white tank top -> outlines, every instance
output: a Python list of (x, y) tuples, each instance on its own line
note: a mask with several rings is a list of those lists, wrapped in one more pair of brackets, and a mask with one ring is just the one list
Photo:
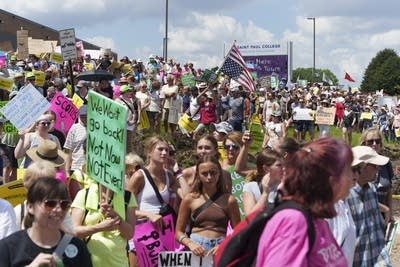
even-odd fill
[[(161, 204), (158, 199), (155, 192), (148, 179), (148, 178), (145, 173), (141, 168), (140, 170), (143, 174), (145, 183), (143, 188), (138, 194), (137, 199), (139, 210), (152, 212), (157, 213), (158, 213), (161, 206)], [(160, 191), (160, 194), (165, 202), (169, 203), (170, 196), (170, 192), (169, 189), (170, 183), (168, 173), (166, 170), (164, 172), (166, 180), (165, 186), (163, 190)]]

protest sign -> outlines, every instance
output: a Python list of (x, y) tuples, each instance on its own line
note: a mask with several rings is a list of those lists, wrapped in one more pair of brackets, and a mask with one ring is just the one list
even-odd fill
[(371, 120), (373, 116), (371, 112), (362, 112), (360, 116), (360, 120)]
[(181, 76), (181, 81), (184, 86), (187, 86), (192, 87), (196, 85), (196, 83), (194, 75), (192, 73), (188, 73)]
[(7, 66), (7, 56), (5, 52), (1, 51), (0, 52), (0, 68), (3, 68)]
[(232, 187), (232, 193), (231, 193), (235, 198), (238, 203), (241, 219), (244, 219), (246, 216), (245, 211), (244, 213), (242, 194), (244, 185), (246, 182), (244, 177), (240, 175), (235, 171), (233, 166), (233, 168), (228, 168), (228, 172), (231, 173)]
[(10, 202), (12, 206), (15, 206), (25, 201), (27, 193), (26, 189), (23, 184), (23, 180), (17, 180), (5, 184), (1, 186), (0, 187), (0, 198), (4, 199)]
[(259, 80), (259, 82), (262, 88), (270, 88), (271, 86), (271, 76), (263, 76), (265, 77), (261, 77)]
[(66, 60), (70, 60), (75, 59), (79, 56), (78, 55), (76, 46), (75, 33), (74, 29), (67, 29), (59, 31), (60, 44), (61, 48), (61, 53), (65, 61)]
[(58, 53), (55, 52), (51, 53), (50, 57), (50, 61), (57, 64), (62, 64), (64, 60), (63, 61), (63, 56), (59, 53)]
[(125, 167), (126, 127), (127, 111), (126, 107), (106, 97), (91, 90), (88, 95), (87, 122), (87, 167), (88, 175), (106, 187), (117, 193), (123, 193), (124, 188), (123, 183), (124, 179)]
[(11, 91), (11, 90), (13, 86), (13, 79), (2, 77), (0, 75), (0, 89), (5, 89), (3, 90)]
[(60, 92), (57, 92), (52, 99), (50, 109), (56, 113), (56, 119), (55, 128), (67, 134), (72, 125), (74, 124), (78, 117), (79, 113), (79, 109), (66, 97)]
[(172, 215), (167, 215), (162, 218), (163, 220), (163, 225), (162, 229), (156, 229), (151, 221), (147, 221), (143, 223), (136, 224), (135, 228), (134, 241), (136, 252), (137, 258), (140, 266), (158, 266), (158, 254), (163, 251), (174, 251), (176, 246), (175, 238), (174, 237), (175, 233), (175, 229)]
[[(18, 129), (16, 129), (14, 125), (4, 117), (4, 116), (0, 111), (0, 122), (3, 122), (3, 128), (2, 126), (3, 133), (13, 134), (17, 134), (18, 133)], [(0, 101), (0, 109), (5, 106), (8, 102), (9, 101)]]
[(329, 108), (325, 107), (319, 107), (316, 112), (316, 119), (315, 123), (317, 124), (332, 125), (334, 124), (335, 115), (336, 111), (336, 108), (334, 107)]
[(295, 121), (302, 120), (313, 120), (312, 116), (310, 116), (310, 110), (306, 108), (295, 108), (293, 112), (293, 120), (297, 120)]
[(395, 96), (379, 96), (377, 99), (377, 103), (379, 107), (386, 106), (390, 111), (392, 108), (397, 106), (397, 97)]
[(76, 47), (78, 54), (80, 57), (84, 57), (85, 55), (85, 51), (84, 46), (82, 41), (78, 41), (77, 43), (76, 41)]
[(200, 257), (195, 255), (190, 251), (175, 252), (169, 251), (171, 252), (160, 252), (159, 255), (158, 266), (161, 267), (192, 267), (190, 266), (202, 267), (200, 266), (206, 267), (213, 266), (213, 258), (211, 255), (203, 257)]
[(33, 72), (35, 76), (35, 85), (41, 87), (44, 85), (45, 81), (45, 73), (41, 71), (36, 71), (37, 70), (33, 71)]
[(180, 118), (178, 122), (178, 125), (186, 131), (186, 132), (191, 133), (195, 130), (198, 124), (197, 121), (192, 120), (188, 114), (184, 113)]
[(80, 108), (84, 103), (83, 99), (77, 94), (74, 94), (72, 98), (72, 102), (75, 106), (75, 108), (76, 106), (79, 110)]
[(25, 87), (11, 100), (7, 104), (7, 105), (0, 109), (0, 112), (2, 112), (6, 118), (10, 120), (13, 125), (19, 130), (27, 128), (34, 123), (37, 118), (41, 115), (49, 108), (50, 104), (43, 96), (33, 85), (30, 84)]
[(18, 60), (24, 60), (28, 58), (29, 54), (28, 35), (28, 30), (18, 30), (17, 33), (17, 56)]

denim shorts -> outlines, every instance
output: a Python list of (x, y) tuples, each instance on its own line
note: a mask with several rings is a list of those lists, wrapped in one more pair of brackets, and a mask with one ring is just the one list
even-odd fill
[(190, 239), (196, 243), (200, 245), (207, 251), (211, 250), (213, 248), (218, 245), (223, 241), (225, 237), (224, 236), (217, 238), (213, 239), (204, 237), (200, 235), (191, 233), (193, 234), (190, 235)]

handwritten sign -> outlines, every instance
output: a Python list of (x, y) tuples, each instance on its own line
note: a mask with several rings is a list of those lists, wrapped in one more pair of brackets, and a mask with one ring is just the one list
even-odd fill
[(43, 96), (33, 85), (29, 84), (20, 91), (13, 99), (9, 101), (7, 105), (0, 109), (0, 112), (2, 112), (6, 118), (10, 120), (13, 125), (19, 130), (28, 128), (41, 115), (50, 107), (50, 104)]
[(184, 86), (187, 86), (192, 87), (196, 85), (196, 83), (194, 75), (192, 73), (188, 73), (181, 76), (181, 81)]
[(295, 121), (302, 120), (313, 120), (312, 116), (310, 116), (310, 110), (306, 108), (295, 108), (294, 111), (293, 116), (293, 120), (297, 120)]
[(360, 116), (360, 120), (371, 120), (373, 115), (372, 114), (371, 112), (362, 112)]
[(54, 96), (51, 102), (50, 110), (54, 111), (56, 114), (56, 121), (55, 128), (67, 134), (72, 125), (74, 124), (78, 117), (79, 113), (79, 109), (66, 97), (60, 92), (57, 92)]
[[(16, 129), (14, 125), (6, 119), (2, 113), (0, 111), (0, 122), (3, 122), (3, 133), (13, 134), (17, 134), (18, 133), (18, 129)], [(7, 105), (8, 101), (0, 101), (0, 109), (6, 105)]]
[(104, 96), (93, 91), (90, 91), (88, 97), (88, 115), (87, 130), (88, 134), (87, 139), (87, 167), (88, 175), (106, 187), (117, 193), (123, 193), (124, 188), (123, 184), (125, 171), (126, 123), (127, 115), (127, 108), (124, 106)]
[(41, 71), (33, 71), (33, 72), (35, 76), (35, 85), (41, 87), (44, 85), (45, 81), (45, 73)]
[(0, 77), (0, 89), (5, 89), (3, 90), (11, 91), (11, 90), (13, 86), (13, 80), (8, 78), (2, 77)]
[(63, 56), (59, 53), (54, 52), (50, 54), (50, 61), (54, 63), (61, 64), (62, 64), (64, 60), (63, 61)]
[(63, 55), (64, 60), (69, 60), (76, 59), (78, 56), (77, 50), (76, 46), (75, 33), (74, 29), (66, 29), (59, 31), (59, 34), (60, 42), (62, 57)]
[(246, 183), (245, 178), (239, 174), (233, 169), (235, 168), (228, 168), (228, 172), (230, 173), (232, 182), (232, 195), (234, 196), (238, 203), (241, 218), (244, 219), (246, 216), (245, 212), (244, 212), (242, 195), (243, 191), (244, 184)]
[(137, 258), (140, 266), (158, 266), (159, 257), (158, 256), (160, 252), (165, 251), (174, 251), (176, 246), (174, 236), (175, 232), (173, 219), (172, 215), (168, 215), (163, 217), (163, 228), (159, 230), (155, 228), (153, 224), (149, 221), (136, 225), (135, 228), (134, 242), (136, 251)]
[(0, 198), (2, 198), (8, 201), (14, 206), (15, 206), (23, 202), (26, 198), (27, 192), (21, 180), (17, 180), (5, 184), (1, 186), (0, 187)]
[(333, 125), (334, 123), (336, 108), (334, 107), (329, 108), (325, 107), (319, 107), (316, 112), (316, 124)]
[(185, 251), (181, 252), (161, 252), (159, 253), (159, 257), (158, 266), (161, 267), (189, 267), (193, 266), (200, 267), (200, 266), (207, 267), (212, 267), (213, 265), (213, 259), (211, 255), (204, 257), (200, 257), (193, 254), (192, 252), (188, 251)]
[(17, 58), (20, 60), (24, 60), (28, 58), (29, 54), (28, 35), (28, 30), (18, 30), (17, 33)]

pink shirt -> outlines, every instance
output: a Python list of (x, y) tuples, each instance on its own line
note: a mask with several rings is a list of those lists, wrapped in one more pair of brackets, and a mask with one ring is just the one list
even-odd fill
[(329, 228), (328, 224), (325, 220), (317, 219), (314, 220), (315, 232), (315, 241), (312, 249), (308, 256), (308, 243), (307, 224), (306, 219), (300, 211), (292, 209), (286, 209), (279, 212), (270, 219), (264, 229), (259, 242), (256, 265), (257, 267), (270, 266), (278, 267), (281, 266), (294, 266), (298, 267), (302, 266), (325, 267), (348, 267), (345, 256), (336, 242)]

